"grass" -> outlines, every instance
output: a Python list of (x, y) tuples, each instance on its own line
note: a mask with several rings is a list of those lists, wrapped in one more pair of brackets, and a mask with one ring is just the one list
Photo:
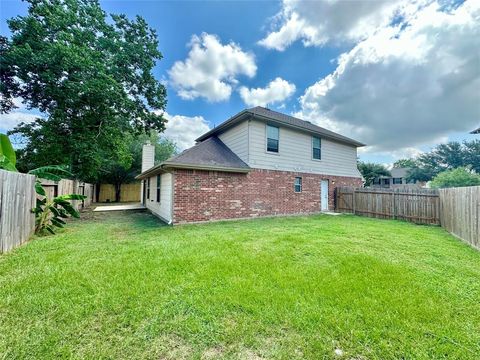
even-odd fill
[(60, 234), (35, 240), (9, 254), (0, 256), (0, 359), (102, 358), (117, 359), (320, 359), (423, 359), (440, 358), (477, 359), (480, 352), (480, 253), (457, 240), (438, 227), (417, 226), (407, 223), (350, 216), (320, 216), (268, 219), (171, 227), (161, 226), (156, 219), (145, 213), (128, 214), (117, 213), (112, 215), (89, 215), (87, 219), (73, 222)]

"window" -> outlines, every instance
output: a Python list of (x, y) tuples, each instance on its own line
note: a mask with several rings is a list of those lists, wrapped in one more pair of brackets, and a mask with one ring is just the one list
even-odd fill
[(146, 195), (147, 199), (150, 199), (150, 178), (147, 178), (146, 181)]
[(156, 197), (156, 201), (159, 202), (160, 202), (160, 198), (161, 184), (161, 175), (157, 175), (157, 180)]
[(273, 152), (278, 153), (279, 151), (279, 128), (275, 126), (267, 125), (267, 151), (269, 152)]
[(393, 184), (402, 184), (402, 178), (393, 178)]
[(375, 185), (380, 185), (380, 179), (378, 178), (374, 178), (373, 183)]
[(313, 159), (317, 159), (320, 160), (321, 158), (321, 139), (317, 137), (312, 137), (312, 141), (313, 153), (312, 152)]
[(382, 179), (382, 184), (385, 185), (390, 185), (390, 179), (386, 178), (387, 179)]
[(302, 178), (300, 177), (295, 177), (294, 187), (294, 191), (297, 193), (303, 192), (302, 191)]

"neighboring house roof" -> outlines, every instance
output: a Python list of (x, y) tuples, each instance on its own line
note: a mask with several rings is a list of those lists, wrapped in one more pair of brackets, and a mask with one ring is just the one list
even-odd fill
[(174, 168), (188, 169), (211, 170), (244, 173), (250, 171), (250, 167), (244, 162), (217, 137), (213, 136), (202, 142), (201, 142), (177, 155), (150, 169), (137, 176), (138, 179), (147, 178)]
[(480, 134), (480, 127), (477, 129), (472, 131), (471, 134)]
[(410, 169), (411, 168), (394, 168), (390, 171), (392, 179), (393, 178), (406, 178)]
[(411, 168), (393, 168), (390, 171), (391, 176), (380, 176), (379, 178), (383, 179), (396, 178), (406, 178), (410, 169)]
[(203, 141), (233, 126), (238, 123), (251, 117), (257, 118), (300, 130), (319, 135), (319, 136), (358, 147), (365, 146), (365, 144), (336, 133), (313, 124), (307, 121), (306, 121), (262, 107), (258, 106), (257, 107), (246, 109), (235, 115), (218, 126), (212, 129), (195, 140), (198, 141)]

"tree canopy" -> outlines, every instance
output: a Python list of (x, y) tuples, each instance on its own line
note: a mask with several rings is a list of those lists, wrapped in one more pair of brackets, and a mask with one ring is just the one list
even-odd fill
[(372, 184), (374, 179), (380, 176), (390, 176), (390, 172), (388, 170), (384, 165), (380, 164), (366, 162), (358, 161), (358, 168), (362, 175), (365, 181), (365, 185), (368, 186)]
[(162, 138), (157, 132), (153, 132), (149, 135), (131, 136), (124, 140), (128, 145), (128, 163), (123, 163), (112, 161), (105, 161), (99, 175), (98, 182), (103, 183), (113, 184), (115, 188), (115, 201), (121, 201), (120, 197), (122, 184), (129, 183), (135, 181), (135, 176), (141, 173), (142, 155), (143, 145), (148, 141), (155, 146), (155, 165), (168, 159), (178, 151), (175, 143), (167, 138)]
[(164, 130), (166, 121), (162, 115), (166, 104), (166, 89), (153, 75), (153, 68), (162, 55), (158, 48), (158, 40), (156, 34), (140, 16), (132, 20), (123, 15), (107, 15), (101, 8), (98, 0), (29, 0), (28, 14), (7, 20), (11, 35), (10, 39), (2, 38), (0, 42), (2, 61), (1, 112), (8, 112), (14, 107), (12, 98), (20, 97), (28, 108), (35, 108), (45, 114), (32, 123), (18, 125), (10, 134), (20, 134), (25, 143), (19, 154), (19, 168), (25, 170), (47, 164), (67, 164), (76, 176), (84, 180), (95, 181), (105, 160), (128, 164), (130, 148), (124, 141), (126, 136)]
[(411, 180), (430, 181), (437, 175), (442, 172), (448, 170), (452, 170), (460, 167), (469, 168), (475, 172), (480, 174), (480, 140), (472, 140), (474, 141), (454, 142), (449, 142), (445, 144), (440, 144), (430, 151), (422, 154), (413, 160), (415, 165), (409, 172), (408, 179)]

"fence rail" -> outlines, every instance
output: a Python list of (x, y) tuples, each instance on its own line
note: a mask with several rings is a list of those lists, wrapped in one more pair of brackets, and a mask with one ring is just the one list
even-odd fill
[(439, 194), (438, 190), (426, 189), (380, 189), (358, 188), (340, 187), (336, 189), (336, 209), (339, 211), (352, 213), (371, 217), (389, 219), (399, 219), (422, 224), (440, 224), (440, 209)]
[(467, 242), (478, 249), (480, 249), (480, 185), (474, 187), (452, 188), (440, 190), (441, 220), (441, 225), (448, 231), (457, 237)]
[[(35, 176), (31, 175), (0, 170), (0, 253), (5, 253), (27, 241), (33, 233), (35, 226), (35, 217), (31, 210), (35, 207), (37, 195), (34, 188), (35, 180)], [(46, 180), (41, 180), (42, 184), (45, 188), (47, 197), (74, 193), (88, 196), (84, 201), (72, 201), (72, 205), (78, 210), (90, 205), (94, 194), (94, 189), (93, 184), (83, 183), (73, 180), (62, 180), (57, 183)]]

